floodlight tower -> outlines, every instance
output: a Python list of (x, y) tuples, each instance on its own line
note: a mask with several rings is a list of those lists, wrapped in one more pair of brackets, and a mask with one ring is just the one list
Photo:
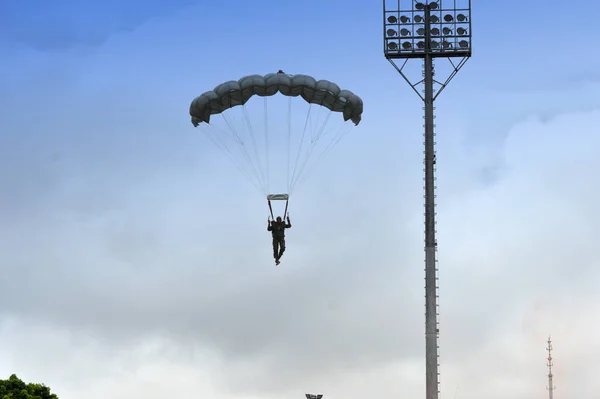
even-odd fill
[(553, 384), (553, 375), (552, 371), (553, 363), (552, 352), (553, 348), (552, 344), (551, 337), (549, 337), (547, 343), (548, 344), (546, 348), (546, 349), (548, 353), (547, 365), (548, 369), (548, 383), (549, 399), (553, 399), (554, 388), (555, 389), (556, 388)]
[[(435, 213), (435, 165), (436, 161), (434, 123), (434, 102), (441, 93), (471, 56), (471, 0), (383, 0), (384, 14), (383, 28), (384, 42), (384, 55), (421, 99), (424, 103), (424, 140), (425, 240), (425, 286), (426, 310), (425, 314), (426, 346), (426, 399), (438, 399), (439, 388), (438, 339), (437, 271), (436, 252), (437, 247)], [(404, 72), (404, 68), (410, 59), (423, 59), (423, 79), (413, 83)], [(435, 58), (443, 58), (449, 61), (453, 69), (443, 81), (435, 80), (434, 63)], [(422, 93), (416, 88), (422, 85)]]

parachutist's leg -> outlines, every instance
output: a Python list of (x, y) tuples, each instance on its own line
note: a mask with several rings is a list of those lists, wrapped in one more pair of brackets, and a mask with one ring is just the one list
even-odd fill
[(279, 252), (278, 257), (281, 258), (286, 248), (285, 245), (285, 239), (282, 238), (279, 243)]
[(272, 242), (273, 248), (273, 255), (275, 260), (279, 259), (278, 258), (278, 252), (279, 243), (277, 239), (275, 238), (274, 237)]

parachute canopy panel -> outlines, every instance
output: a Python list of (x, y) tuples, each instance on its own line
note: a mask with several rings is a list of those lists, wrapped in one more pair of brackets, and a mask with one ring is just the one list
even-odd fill
[(206, 92), (193, 100), (190, 106), (190, 112), (192, 124), (197, 127), (200, 123), (210, 123), (211, 115), (219, 114), (228, 109), (236, 106), (243, 105), (252, 97), (256, 95), (261, 97), (272, 96), (278, 93), (287, 96), (296, 97), (301, 96), (307, 103), (320, 105), (334, 112), (341, 112), (345, 121), (351, 120), (356, 126), (360, 123), (363, 111), (363, 102), (361, 98), (349, 90), (343, 90), (336, 84), (327, 80), (319, 80), (307, 75), (289, 75), (281, 72), (264, 75), (251, 75), (243, 77), (237, 81), (228, 81), (217, 86), (214, 90)]
[(270, 194), (266, 196), (269, 201), (274, 200), (289, 200), (289, 195), (287, 194)]
[(239, 169), (270, 203), (277, 200), (287, 202), (297, 186), (303, 183), (318, 162), (326, 156), (349, 131), (361, 122), (363, 111), (363, 100), (350, 90), (343, 90), (336, 84), (327, 80), (319, 80), (307, 75), (290, 75), (281, 71), (265, 75), (247, 75), (238, 80), (228, 80), (194, 99), (189, 108), (192, 124), (205, 134)]

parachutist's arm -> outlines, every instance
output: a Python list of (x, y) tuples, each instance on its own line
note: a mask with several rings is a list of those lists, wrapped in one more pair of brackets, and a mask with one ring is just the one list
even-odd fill
[(286, 223), (285, 228), (291, 228), (292, 226), (288, 217), (287, 221), (287, 225)]
[(272, 226), (270, 220), (267, 228), (267, 231), (272, 231)]

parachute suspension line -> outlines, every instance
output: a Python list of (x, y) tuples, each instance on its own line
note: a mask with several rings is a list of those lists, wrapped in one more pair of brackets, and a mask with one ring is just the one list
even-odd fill
[(313, 136), (312, 140), (316, 142), (326, 135), (329, 131), (325, 133), (325, 128), (326, 128), (332, 115), (333, 115), (333, 111), (328, 110), (327, 116), (326, 116), (317, 133)]
[(305, 157), (302, 163), (298, 173), (296, 177), (298, 179), (294, 182), (293, 189), (301, 179), (305, 168), (316, 145), (318, 140), (321, 136), (326, 127), (333, 112), (329, 111), (323, 122), (319, 128), (316, 134), (311, 133), (311, 141)]
[[(275, 218), (273, 212), (271, 201), (270, 199), (267, 199), (270, 212), (271, 219), (274, 220), (275, 220)], [(287, 212), (289, 201), (289, 199), (286, 200), (286, 201), (284, 213), (284, 218), (287, 214)]]
[(268, 199), (268, 204), (270, 212), (271, 218), (272, 219), (274, 219), (273, 211), (272, 208), (271, 201), (272, 200)]
[(264, 181), (268, 182), (268, 176), (265, 180), (264, 172), (261, 163), (255, 136), (248, 113), (247, 107), (245, 103), (242, 106), (245, 120), (247, 125), (252, 144), (254, 150), (254, 154), (256, 159), (256, 163), (258, 164), (258, 169), (263, 180)]
[(266, 179), (265, 183), (266, 189), (267, 194), (269, 190), (270, 173), (269, 168), (269, 152), (268, 117), (268, 98), (266, 95), (264, 98), (264, 112), (265, 134), (265, 147), (266, 169)]
[(309, 107), (306, 118), (303, 131), (301, 138), (300, 146), (299, 146), (292, 174), (292, 176), (290, 184), (290, 192), (287, 194), (291, 194), (294, 184), (291, 183), (294, 181), (296, 175), (296, 171), (300, 156), (300, 155), (304, 141), (304, 136), (305, 138), (307, 128), (308, 128), (310, 121), (310, 116), (312, 108), (312, 104), (310, 104)]
[(311, 127), (310, 132), (311, 142), (313, 141), (315, 136), (314, 131), (315, 133), (316, 127), (320, 124), (318, 123), (321, 118), (324, 108), (325, 107), (319, 107), (318, 109), (318, 113), (314, 122), (312, 118), (311, 119)]
[[(321, 116), (324, 111), (323, 107), (320, 107), (315, 122), (309, 115), (310, 133), (310, 142), (303, 161), (301, 164), (299, 169), (295, 168), (295, 175), (293, 179), (291, 191), (293, 191), (297, 185), (301, 180), (305, 180), (302, 177), (304, 170), (314, 150), (318, 140), (322, 135), (333, 112), (330, 110), (326, 110), (326, 115), (323, 122), (319, 123)], [(297, 159), (296, 165), (297, 167), (298, 161)]]
[(247, 161), (250, 165), (260, 182), (260, 176), (255, 166), (253, 161), (250, 156), (246, 150), (246, 144), (237, 130), (235, 121), (232, 122), (229, 117), (229, 115), (227, 111), (220, 113), (221, 116), (226, 123), (232, 133), (233, 137), (235, 138), (239, 148), (242, 152)]
[(255, 176), (259, 183), (259, 185), (262, 189), (262, 190), (265, 195), (267, 191), (264, 183), (261, 179), (259, 173), (258, 173), (254, 164), (248, 154), (245, 148), (243, 140), (239, 136), (234, 126), (227, 117), (225, 112), (220, 113), (220, 114), (237, 140), (236, 141), (240, 150), (243, 153), (244, 157), (249, 164)]
[(199, 127), (203, 130), (205, 134), (217, 147), (223, 151), (226, 155), (236, 166), (239, 170), (250, 182), (257, 190), (262, 191), (260, 186), (252, 177), (242, 166), (236, 159), (233, 155), (231, 151), (226, 144), (220, 143), (212, 134), (211, 128), (218, 131), (222, 130), (216, 127), (209, 125), (200, 124)]
[[(243, 168), (239, 161), (237, 161), (228, 145), (219, 141), (217, 137), (221, 136), (227, 137), (235, 141), (235, 139), (228, 134), (229, 133), (212, 124), (204, 125), (201, 124), (200, 127), (204, 132), (209, 139), (229, 157), (243, 174), (256, 186), (259, 182), (253, 180), (251, 175)], [(210, 134), (214, 131), (221, 133), (219, 134)]]
[[(292, 97), (288, 97), (288, 124), (287, 147), (287, 191), (289, 195), (291, 189), (290, 182), (290, 174), (291, 152), (291, 148), (292, 114)], [(286, 203), (286, 209), (287, 207), (287, 201)]]
[(329, 144), (321, 154), (312, 164), (308, 170), (306, 174), (305, 173), (297, 184), (302, 184), (309, 176), (319, 162), (324, 158), (326, 154), (334, 148), (343, 138), (345, 136), (349, 133), (353, 126), (349, 125), (338, 132), (338, 134), (335, 139), (330, 142)]

